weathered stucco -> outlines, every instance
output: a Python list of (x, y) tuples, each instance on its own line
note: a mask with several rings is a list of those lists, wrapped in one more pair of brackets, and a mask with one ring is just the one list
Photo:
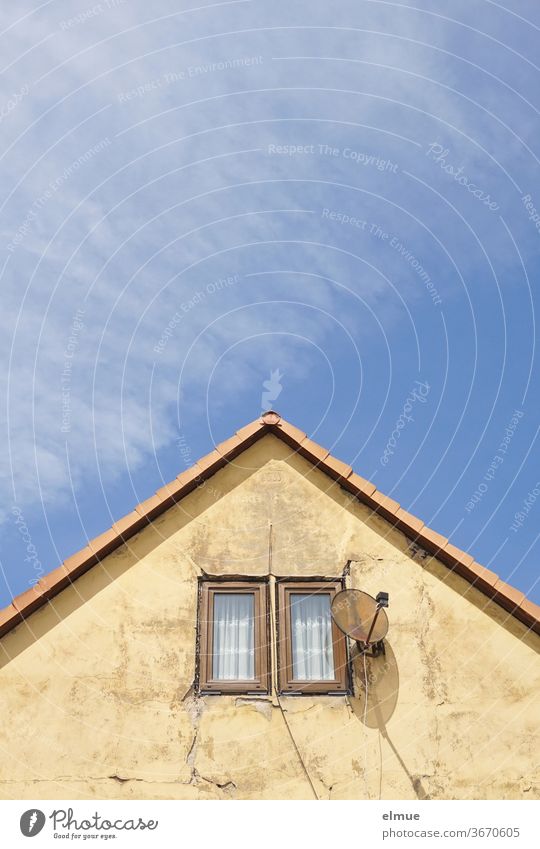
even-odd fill
[[(540, 798), (538, 751), (539, 638), (425, 552), (412, 550), (406, 537), (365, 508), (275, 437), (266, 436), (183, 500), (1, 640), (0, 797), (5, 798), (469, 798)], [(197, 582), (200, 575), (267, 575), (269, 571), (269, 527), (272, 523), (272, 575), (341, 577), (347, 559), (352, 561), (347, 584), (375, 594), (380, 588), (390, 592), (390, 626), (386, 657), (354, 662), (354, 695), (349, 697), (198, 697), (194, 694)], [(367, 710), (363, 693), (366, 673), (370, 691)]]

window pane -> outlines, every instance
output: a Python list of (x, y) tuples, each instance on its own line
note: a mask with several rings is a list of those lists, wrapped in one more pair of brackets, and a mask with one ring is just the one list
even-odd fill
[(301, 681), (306, 680), (322, 681), (335, 679), (334, 669), (330, 599), (330, 594), (290, 594), (292, 643), (293, 679)]
[(250, 593), (235, 594), (231, 593), (216, 593), (214, 597), (213, 626), (213, 657), (212, 678), (224, 680), (249, 680), (255, 678), (254, 661), (254, 611), (255, 603), (254, 594)]

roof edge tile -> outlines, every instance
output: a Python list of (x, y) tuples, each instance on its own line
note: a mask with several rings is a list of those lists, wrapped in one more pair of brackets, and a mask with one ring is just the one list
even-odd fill
[(0, 637), (3, 636), (23, 621), (23, 616), (11, 602), (10, 604), (0, 611)]

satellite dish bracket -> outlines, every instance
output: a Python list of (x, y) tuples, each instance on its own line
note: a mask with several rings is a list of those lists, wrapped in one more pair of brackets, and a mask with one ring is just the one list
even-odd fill
[(360, 641), (356, 641), (356, 645), (358, 649), (358, 654), (364, 656), (375, 658), (381, 655), (386, 655), (384, 639), (371, 644), (367, 644)]
[[(363, 655), (376, 658), (382, 654), (385, 655), (384, 639), (372, 643), (370, 640), (380, 611), (383, 606), (387, 606), (388, 602), (388, 598), (387, 594), (383, 594), (386, 596), (385, 602), (380, 598), (381, 592), (377, 598), (378, 602), (374, 617), (371, 624), (370, 629), (365, 642), (356, 640), (356, 644), (360, 655)], [(371, 652), (368, 651), (371, 647)]]

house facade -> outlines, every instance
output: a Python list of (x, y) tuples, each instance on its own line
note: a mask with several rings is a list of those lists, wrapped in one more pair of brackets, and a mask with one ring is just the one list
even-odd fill
[[(0, 689), (3, 707), (0, 731), (0, 797), (6, 799), (540, 799), (538, 720), (540, 608), (433, 531), (275, 413), (271, 412), (241, 430), (17, 599), (0, 614)], [(333, 623), (330, 604), (337, 593), (349, 588), (389, 594), (389, 629), (378, 657), (365, 656)]]

